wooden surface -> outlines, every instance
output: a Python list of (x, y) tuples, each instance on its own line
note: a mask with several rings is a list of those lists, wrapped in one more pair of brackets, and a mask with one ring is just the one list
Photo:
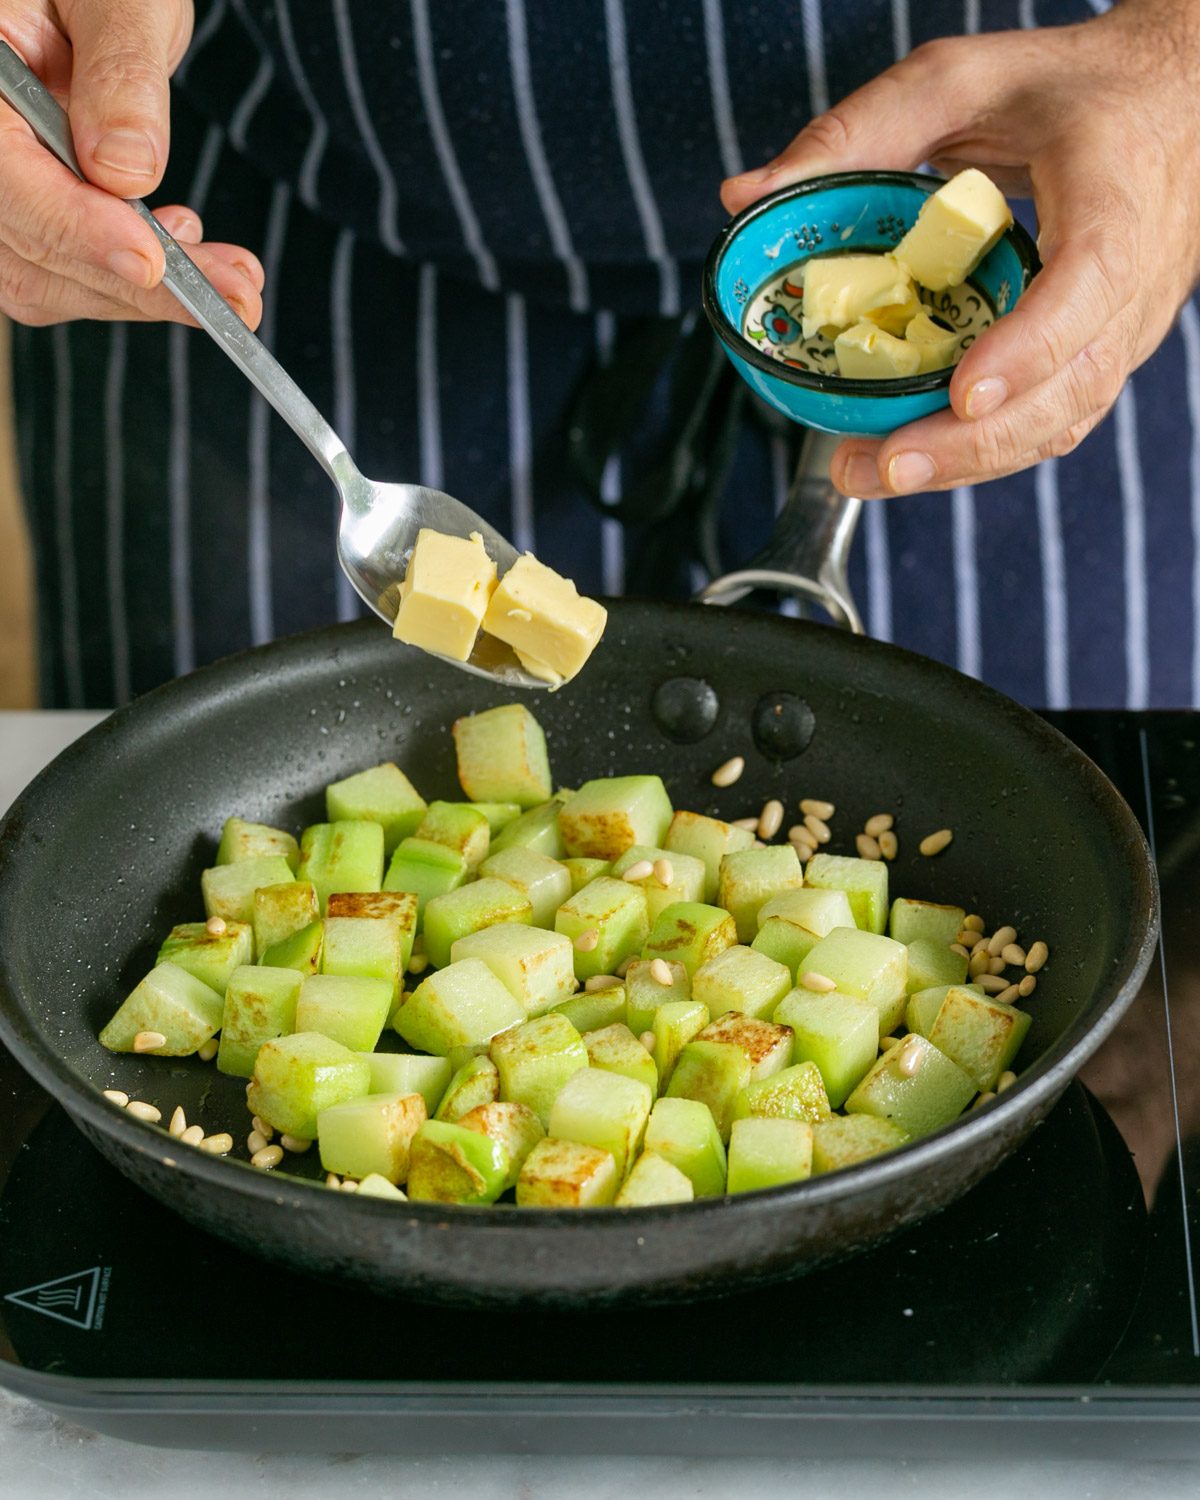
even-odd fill
[(12, 433), (9, 331), (7, 323), (0, 319), (0, 709), (28, 708), (35, 705), (31, 567), (29, 549), (17, 483)]

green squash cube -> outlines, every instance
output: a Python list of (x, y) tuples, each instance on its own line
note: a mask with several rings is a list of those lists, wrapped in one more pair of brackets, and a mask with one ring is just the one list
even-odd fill
[(408, 1201), (406, 1194), (378, 1173), (373, 1173), (359, 1181), (357, 1189), (357, 1197), (382, 1198), (400, 1202)]
[(879, 1048), (880, 1016), (878, 1008), (871, 1001), (839, 992), (819, 993), (800, 988), (787, 995), (776, 1011), (776, 1019), (793, 1030), (792, 1056), (794, 1063), (812, 1062), (819, 1070), (831, 1104), (835, 1109), (842, 1104), (876, 1060)]
[(614, 860), (635, 844), (660, 848), (674, 813), (661, 778), (653, 775), (631, 775), (596, 779), (585, 782), (559, 812), (559, 825), (568, 856)]
[(856, 925), (848, 897), (844, 891), (836, 889), (816, 889), (803, 887), (798, 889), (789, 889), (770, 899), (759, 909), (758, 918), (760, 931), (767, 921), (775, 917), (782, 917), (803, 927), (818, 937), (823, 937), (837, 927), (852, 927)]
[(371, 978), (324, 975), (312, 975), (302, 978), (295, 1016), (296, 1031), (322, 1034), (357, 1052), (368, 1053), (374, 1049), (393, 1007), (393, 987), (389, 981)]
[(318, 1114), (317, 1125), (320, 1159), (324, 1169), (346, 1177), (361, 1178), (377, 1173), (393, 1185), (405, 1182), (408, 1174), (411, 1143), (418, 1130), (426, 1121), (426, 1103), (419, 1093), (401, 1094), (369, 1094), (328, 1107)]
[(908, 956), (906, 987), (909, 994), (940, 985), (961, 985), (967, 978), (968, 960), (964, 954), (952, 951), (949, 946), (937, 941), (921, 938), (906, 944)]
[(454, 942), (474, 932), (506, 923), (531, 924), (533, 907), (525, 894), (507, 881), (486, 877), (429, 900), (425, 908), (423, 926), (426, 954), (432, 964), (440, 968), (451, 962), (451, 950)]
[(488, 852), (491, 839), (490, 825), (485, 815), (469, 803), (457, 803), (435, 801), (430, 804), (413, 837), (440, 844), (461, 853), (470, 872), (476, 870)]
[(641, 955), (648, 960), (658, 957), (683, 965), (690, 979), (701, 965), (738, 941), (736, 923), (731, 914), (720, 907), (699, 903), (678, 903), (664, 909), (654, 923)]
[(504, 1192), (515, 1186), (525, 1160), (534, 1147), (544, 1138), (545, 1133), (536, 1115), (524, 1104), (513, 1102), (497, 1101), (479, 1105), (461, 1117), (457, 1123), (465, 1128), (475, 1130), (488, 1136), (503, 1148), (508, 1164)]
[(738, 944), (728, 948), (699, 967), (692, 980), (692, 996), (706, 1005), (714, 1019), (728, 1012), (736, 1012), (763, 1020), (771, 1018), (779, 1003), (792, 987), (793, 977), (787, 966), (752, 948)]
[(554, 859), (563, 859), (567, 852), (559, 827), (559, 815), (564, 804), (562, 797), (556, 797), (524, 812), (494, 836), (489, 851), (494, 854), (511, 847), (524, 847)]
[(597, 878), (611, 873), (611, 862), (603, 860), (586, 858), (565, 858), (559, 862), (567, 870), (571, 880), (571, 894), (573, 895)]
[(734, 1121), (731, 1132), (728, 1153), (727, 1193), (733, 1194), (770, 1188), (807, 1179), (812, 1170), (813, 1128), (807, 1121), (785, 1118), (748, 1117)]
[(672, 880), (664, 886), (654, 872), (636, 882), (646, 894), (648, 919), (652, 924), (663, 909), (673, 904), (688, 901), (702, 901), (705, 887), (705, 868), (702, 861), (683, 854), (672, 854), (663, 849), (642, 845), (634, 845), (612, 863), (612, 876), (622, 878), (627, 870), (639, 862), (648, 861), (653, 865), (664, 859), (671, 865)]
[(713, 905), (718, 897), (720, 865), (725, 855), (754, 847), (755, 835), (751, 830), (736, 827), (718, 819), (686, 811), (676, 811), (663, 842), (663, 848), (671, 854), (687, 855), (701, 860), (705, 867), (704, 894), (697, 899)]
[(405, 774), (393, 763), (387, 762), (326, 786), (326, 814), (330, 823), (345, 821), (366, 821), (378, 823), (384, 830), (384, 855), (389, 857), (401, 840), (413, 834), (424, 816), (427, 805)]
[(501, 879), (511, 884), (524, 894), (531, 904), (533, 926), (552, 930), (557, 909), (572, 895), (571, 876), (563, 864), (527, 848), (513, 847), (486, 858), (480, 867), (481, 876)]
[(956, 942), (966, 916), (965, 910), (960, 907), (897, 897), (892, 903), (888, 931), (892, 938), (908, 945), (920, 939), (944, 947)]
[(792, 1032), (788, 1026), (758, 1019), (738, 1012), (726, 1012), (696, 1034), (696, 1042), (729, 1044), (740, 1048), (748, 1059), (751, 1069), (749, 1083), (758, 1083), (787, 1068), (792, 1058)]
[(584, 1033), (582, 1039), (587, 1051), (590, 1067), (620, 1074), (643, 1084), (655, 1098), (658, 1092), (658, 1072), (654, 1059), (643, 1044), (623, 1023), (618, 1021)]
[(305, 975), (319, 973), (324, 943), (324, 922), (318, 919), (274, 943), (261, 954), (259, 961), (263, 966), (284, 969), (293, 969)]
[(406, 837), (398, 845), (391, 859), (383, 884), (383, 891), (390, 893), (410, 893), (416, 895), (418, 921), (422, 918), (428, 901), (461, 887), (468, 877), (467, 863), (461, 852), (429, 840)]
[(592, 929), (599, 934), (596, 946), (586, 951), (574, 948), (575, 976), (582, 982), (591, 977), (612, 973), (623, 961), (639, 952), (649, 932), (645, 894), (640, 887), (605, 875), (592, 882), (562, 904), (555, 915), (555, 929), (573, 941)]
[(439, 1121), (427, 1121), (414, 1136), (410, 1149), (407, 1191), (410, 1200), (466, 1204), (491, 1204), (505, 1191), (510, 1165), (505, 1147), (490, 1135), (458, 1124)]
[(561, 934), (514, 923), (505, 923), (469, 934), (454, 941), (451, 948), (451, 962), (456, 963), (468, 958), (480, 959), (506, 987), (519, 1003), (527, 1017), (539, 1015), (568, 999), (575, 992), (574, 951), (570, 940)]
[(336, 892), (373, 892), (381, 889), (384, 865), (384, 834), (381, 824), (364, 820), (342, 820), (334, 822), (313, 825), (303, 831), (301, 839), (301, 854), (298, 877), (315, 885), (323, 915), (329, 896)]
[(1001, 1074), (1011, 1067), (1031, 1023), (1031, 1016), (1019, 1008), (955, 987), (947, 993), (928, 1032), (928, 1040), (966, 1072), (980, 1092), (994, 1089)]
[(977, 1092), (973, 1079), (932, 1043), (912, 1033), (903, 1042), (882, 1055), (845, 1102), (847, 1114), (868, 1114), (892, 1120), (913, 1138), (921, 1137), (956, 1120)]
[(963, 985), (939, 985), (911, 994), (905, 1011), (904, 1024), (907, 1031), (914, 1032), (927, 1038), (943, 1002), (951, 989), (960, 988), (974, 995), (983, 996), (987, 993), (981, 985), (972, 983)]
[(640, 1150), (654, 1097), (647, 1085), (624, 1075), (589, 1067), (573, 1074), (558, 1092), (550, 1112), (547, 1134), (554, 1139), (581, 1143), (612, 1154), (619, 1179), (623, 1180)]
[(667, 1097), (693, 1099), (708, 1106), (723, 1141), (728, 1141), (736, 1097), (751, 1080), (751, 1063), (743, 1048), (729, 1043), (693, 1040), (682, 1049), (667, 1087)]
[(544, 802), (551, 796), (552, 784), (545, 734), (537, 720), (523, 704), (508, 704), (457, 719), (452, 726), (459, 782), (471, 801), (511, 802), (528, 809)]
[(751, 945), (752, 950), (786, 967), (794, 985), (799, 974), (806, 971), (808, 954), (820, 939), (809, 929), (787, 917), (778, 914), (767, 919), (760, 928)]
[(639, 1207), (692, 1201), (696, 1194), (689, 1177), (663, 1157), (653, 1152), (643, 1152), (634, 1165), (616, 1197), (615, 1207)]
[(432, 1118), (450, 1082), (453, 1071), (450, 1061), (446, 1058), (412, 1053), (387, 1053), (373, 1052), (366, 1055), (370, 1071), (369, 1092), (373, 1094), (420, 1094), (425, 1102), (427, 1116)]
[(255, 954), (261, 959), (268, 950), (320, 919), (320, 905), (315, 888), (310, 881), (291, 880), (285, 883), (257, 888), (254, 893), (252, 916)]
[(348, 1049), (327, 1036), (313, 1033), (297, 1033), (265, 1041), (259, 1049), (247, 1095), (247, 1108), (277, 1130), (305, 1140), (317, 1139), (319, 1114), (329, 1107), (368, 1093), (370, 1069), (365, 1057)]
[(626, 972), (626, 1021), (630, 1030), (638, 1038), (652, 1028), (654, 1013), (662, 1004), (687, 1000), (691, 998), (691, 979), (685, 966), (679, 962), (664, 960), (671, 975), (670, 984), (662, 985), (654, 975), (654, 959), (635, 959), (630, 962)]
[(519, 1207), (559, 1209), (608, 1206), (614, 1201), (620, 1180), (612, 1154), (582, 1143), (558, 1140), (547, 1137), (535, 1146), (523, 1164), (516, 1186), (516, 1202)]
[(832, 980), (840, 992), (871, 1002), (880, 1013), (880, 1036), (889, 1035), (902, 1019), (907, 999), (907, 951), (904, 946), (885, 936), (864, 930), (840, 928), (833, 931), (810, 950), (805, 961), (806, 969)]
[(653, 1058), (658, 1074), (660, 1089), (666, 1088), (682, 1051), (704, 1028), (710, 1019), (707, 1007), (697, 1000), (669, 1001), (660, 1004), (653, 1013), (650, 1029), (654, 1038)]
[(295, 877), (287, 861), (281, 854), (242, 859), (230, 864), (215, 866), (202, 872), (201, 882), (206, 918), (220, 917), (224, 920), (252, 924), (255, 892), (259, 888), (292, 881)]
[(758, 932), (758, 913), (767, 901), (787, 890), (800, 888), (804, 881), (803, 870), (793, 845), (785, 844), (734, 852), (725, 856), (720, 868), (718, 901), (735, 919), (739, 943), (751, 944)]
[(259, 1048), (268, 1040), (291, 1034), (295, 1029), (296, 1008), (304, 976), (296, 969), (249, 965), (239, 969), (231, 976), (225, 996), (217, 1067), (224, 1074), (248, 1078), (252, 1076)]
[(438, 1106), (434, 1118), (454, 1122), (478, 1106), (495, 1102), (499, 1096), (499, 1076), (495, 1064), (485, 1054), (473, 1057), (455, 1072)]
[(863, 1114), (834, 1117), (814, 1125), (812, 1167), (813, 1175), (824, 1174), (850, 1166), (905, 1144), (909, 1139), (908, 1134), (892, 1121)]
[(156, 960), (157, 964), (169, 962), (202, 980), (223, 997), (231, 975), (240, 966), (252, 963), (254, 955), (254, 938), (252, 930), (246, 923), (228, 922), (224, 933), (218, 935), (210, 934), (204, 922), (177, 924), (161, 945)]
[(335, 893), (330, 896), (327, 905), (327, 916), (332, 919), (349, 918), (374, 920), (391, 924), (398, 931), (401, 947), (401, 972), (405, 969), (411, 957), (418, 924), (418, 900), (415, 893), (399, 891), (381, 891), (364, 893)]
[(832, 1110), (821, 1073), (813, 1062), (803, 1062), (789, 1067), (759, 1082), (752, 1082), (740, 1092), (734, 1102), (733, 1115), (735, 1120), (748, 1117), (785, 1118), (803, 1120), (813, 1123), (830, 1118)]
[(549, 1013), (502, 1032), (493, 1038), (489, 1053), (499, 1072), (501, 1097), (504, 1101), (523, 1103), (535, 1113), (544, 1127), (548, 1125), (552, 1105), (559, 1091), (576, 1072), (588, 1067), (588, 1054), (580, 1034), (565, 1016)]
[(389, 921), (366, 917), (327, 917), (325, 921), (322, 972), (327, 975), (382, 980), (388, 984), (393, 1008), (399, 1002), (406, 963), (404, 944), (399, 926)]
[(99, 1042), (111, 1052), (132, 1052), (138, 1033), (154, 1031), (166, 1039), (153, 1053), (160, 1056), (189, 1056), (216, 1034), (222, 1020), (223, 1000), (211, 986), (171, 961), (158, 964), (134, 989), (100, 1033)]
[(391, 1023), (402, 1038), (415, 1049), (444, 1057), (454, 1049), (489, 1042), (496, 1034), (524, 1020), (524, 1011), (510, 992), (482, 960), (471, 958), (452, 964), (425, 979), (396, 1012)]
[(696, 1197), (719, 1196), (725, 1192), (726, 1152), (711, 1112), (706, 1103), (684, 1098), (661, 1098), (653, 1105), (644, 1140), (644, 1151), (662, 1156), (690, 1179)]
[(292, 873), (296, 871), (299, 858), (299, 848), (293, 834), (263, 824), (246, 821), (233, 816), (225, 822), (215, 861), (218, 866), (260, 857), (281, 856), (286, 860)]
[(625, 1019), (627, 1012), (626, 993), (623, 985), (615, 984), (605, 989), (589, 992), (583, 991), (553, 1007), (553, 1013), (564, 1015), (581, 1034), (607, 1026)]
[(474, 801), (470, 804), (485, 815), (492, 834), (497, 834), (521, 815), (521, 808), (516, 802), (484, 802)]
[(888, 911), (888, 870), (886, 862), (825, 854), (817, 854), (810, 859), (805, 871), (806, 886), (814, 888), (842, 890), (848, 897), (856, 926), (871, 933), (883, 934), (887, 925)]

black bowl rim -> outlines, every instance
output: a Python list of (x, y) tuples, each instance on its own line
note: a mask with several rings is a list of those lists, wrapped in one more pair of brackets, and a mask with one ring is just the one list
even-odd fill
[[(710, 248), (703, 267), (701, 291), (702, 304), (711, 326), (729, 351), (762, 372), (801, 388), (846, 397), (877, 399), (929, 393), (948, 386), (957, 366), (906, 377), (861, 380), (794, 369), (762, 354), (734, 328), (721, 307), (716, 292), (716, 275), (727, 249), (745, 226), (779, 203), (839, 187), (887, 183), (928, 188), (930, 195), (948, 179), (926, 173), (859, 170), (823, 175), (783, 187), (750, 205), (722, 228)], [(1005, 233), (1022, 264), (1026, 285), (1042, 268), (1035, 243), (1021, 224), (1015, 221)]]
[[(1158, 880), (1149, 845), (1128, 804), (1096, 764), (1052, 725), (1005, 695), (938, 662), (889, 643), (845, 635), (823, 624), (728, 608), (722, 613), (750, 619), (786, 634), (794, 651), (796, 632), (818, 632), (856, 651), (884, 652), (893, 659), (970, 685), (973, 696), (1009, 717), (1082, 780), (1112, 827), (1115, 856), (1130, 875), (1141, 938), (1102, 987), (1091, 993), (1081, 1011), (1103, 1007), (1090, 1025), (1075, 1036), (1079, 1021), (983, 1110), (966, 1112), (950, 1124), (899, 1149), (826, 1175), (751, 1193), (697, 1199), (688, 1203), (600, 1210), (614, 1234), (624, 1226), (657, 1224), (681, 1214), (707, 1215), (715, 1230), (722, 1216), (783, 1207), (798, 1200), (812, 1207), (871, 1193), (909, 1175), (932, 1171), (939, 1163), (967, 1152), (992, 1132), (1019, 1137), (1022, 1121), (1034, 1113), (1039, 1119), (1112, 1030), (1137, 995), (1157, 948), (1160, 917)], [(0, 1040), (27, 1072), (76, 1120), (119, 1142), (125, 1152), (170, 1162), (200, 1183), (240, 1194), (245, 1200), (279, 1207), (295, 1194), (324, 1193), (332, 1212), (401, 1216), (431, 1225), (479, 1225), (523, 1234), (538, 1225), (559, 1230), (598, 1223), (596, 1215), (576, 1209), (520, 1209), (513, 1205), (480, 1206), (359, 1199), (357, 1195), (330, 1194), (323, 1182), (277, 1175), (194, 1150), (182, 1155), (173, 1139), (108, 1102), (57, 1054), (18, 997), (0, 944)], [(377, 621), (366, 619), (292, 635), (234, 654), (159, 686), (116, 711), (61, 752), (21, 793), (0, 822), (0, 901), (20, 842), (24, 808), (48, 782), (73, 775), (97, 741), (154, 722), (160, 705), (200, 695), (199, 708), (240, 691), (243, 666), (306, 661), (316, 654), (347, 666), (344, 653), (368, 638), (383, 640)], [(695, 603), (616, 599), (605, 601), (616, 625), (623, 609), (694, 613)], [(293, 1201), (293, 1207), (316, 1206), (311, 1195)]]

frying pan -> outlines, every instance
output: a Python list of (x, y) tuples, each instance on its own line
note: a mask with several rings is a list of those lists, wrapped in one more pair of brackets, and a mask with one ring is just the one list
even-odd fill
[[(244, 1140), (244, 1084), (198, 1061), (109, 1055), (96, 1033), (148, 967), (170, 925), (200, 915), (199, 879), (229, 814), (295, 828), (322, 818), (324, 784), (387, 758), (399, 762), (427, 797), (458, 797), (450, 722), (503, 700), (496, 687), (396, 645), (374, 621), (339, 626), (257, 648), (159, 688), (108, 719), (61, 754), (18, 799), (0, 832), (0, 1038), (108, 1160), (187, 1219), (254, 1252), (326, 1276), (437, 1302), (574, 1304), (700, 1298), (795, 1275), (884, 1238), (964, 1193), (1032, 1131), (1135, 996), (1157, 940), (1157, 886), (1148, 848), (1132, 813), (1096, 766), (1041, 719), (996, 692), (937, 663), (824, 625), (750, 611), (614, 600), (606, 638), (579, 680), (538, 702), (558, 785), (625, 772), (660, 772), (676, 805), (730, 818), (757, 811), (768, 797), (821, 797), (837, 804), (834, 848), (848, 849), (869, 814), (894, 811), (901, 849), (892, 869), (892, 893), (957, 903), (1050, 944), (1052, 957), (1027, 1005), (1034, 1016), (1014, 1088), (919, 1143), (831, 1176), (764, 1192), (652, 1209), (549, 1211), (386, 1203), (324, 1189), (315, 1150), (271, 1174), (199, 1153), (106, 1103), (99, 1090), (117, 1088)], [(778, 548), (713, 595), (728, 598), (761, 581), (790, 583), (844, 619), (856, 617), (841, 567), (857, 507), (800, 480), (778, 534)], [(711, 786), (710, 771), (733, 753), (747, 757), (744, 778), (726, 791)], [(915, 846), (928, 831), (950, 826), (955, 840), (937, 859), (921, 859)]]

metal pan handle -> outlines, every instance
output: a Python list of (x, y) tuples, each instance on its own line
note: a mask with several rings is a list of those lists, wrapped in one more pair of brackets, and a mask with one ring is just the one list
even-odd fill
[(801, 598), (822, 607), (837, 625), (863, 635), (864, 625), (849, 586), (846, 564), (863, 501), (842, 496), (828, 479), (829, 463), (840, 438), (809, 429), (805, 439), (793, 484), (768, 543), (745, 567), (715, 579), (697, 596), (702, 604), (732, 605), (759, 587)]

